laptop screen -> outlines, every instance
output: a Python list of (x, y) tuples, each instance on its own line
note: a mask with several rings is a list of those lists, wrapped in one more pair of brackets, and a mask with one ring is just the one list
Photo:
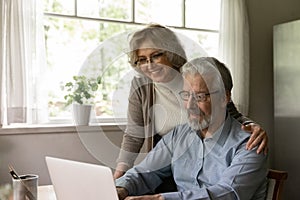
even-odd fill
[(51, 157), (48, 156), (45, 158), (51, 180), (53, 185), (57, 200), (80, 200), (84, 199), (95, 200), (101, 199), (110, 200), (118, 200), (116, 189), (111, 169), (108, 167), (99, 165), (64, 159)]

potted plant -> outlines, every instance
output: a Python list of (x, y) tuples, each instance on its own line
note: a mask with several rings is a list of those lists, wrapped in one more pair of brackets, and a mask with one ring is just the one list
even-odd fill
[(78, 75), (80, 76), (73, 76), (73, 80), (64, 84), (61, 89), (64, 90), (68, 93), (63, 97), (66, 101), (66, 106), (73, 104), (73, 114), (74, 120), (76, 125), (88, 125), (89, 123), (90, 118), (90, 114), (93, 102), (94, 94), (98, 89), (99, 86), (101, 82), (101, 77), (93, 78), (87, 78), (87, 77), (83, 75)]

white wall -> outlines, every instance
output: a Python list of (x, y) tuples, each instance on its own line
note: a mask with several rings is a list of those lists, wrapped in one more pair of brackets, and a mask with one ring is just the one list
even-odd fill
[[(77, 130), (73, 127), (59, 127), (55, 128), (42, 128), (34, 129), (30, 128), (21, 130), (12, 129), (0, 130), (0, 184), (4, 183), (11, 182), (11, 178), (9, 174), (8, 165), (9, 164), (13, 165), (16, 171), (20, 174), (31, 173), (39, 175), (39, 185), (51, 184), (45, 161), (45, 156), (51, 156), (98, 164), (105, 164), (96, 159), (98, 157), (93, 149), (98, 149), (97, 146), (101, 149), (101, 141), (98, 140), (99, 132), (99, 127), (89, 127), (89, 132), (84, 134), (89, 136), (82, 140), (83, 135), (79, 135)], [(105, 135), (112, 143), (119, 147), (123, 132), (118, 128), (120, 127), (113, 126), (104, 127)], [(111, 152), (104, 152), (108, 155), (111, 155)], [(89, 143), (90, 147), (82, 143)], [(94, 143), (90, 144), (92, 140)]]

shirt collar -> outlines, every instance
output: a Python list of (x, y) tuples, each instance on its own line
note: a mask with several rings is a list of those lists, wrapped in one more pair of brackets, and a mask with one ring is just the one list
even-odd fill
[(225, 142), (227, 137), (228, 137), (229, 131), (231, 124), (231, 118), (229, 114), (227, 112), (226, 117), (226, 119), (225, 120), (219, 128), (210, 136), (204, 139), (205, 141), (210, 140), (212, 142), (217, 143), (221, 146), (223, 146)]

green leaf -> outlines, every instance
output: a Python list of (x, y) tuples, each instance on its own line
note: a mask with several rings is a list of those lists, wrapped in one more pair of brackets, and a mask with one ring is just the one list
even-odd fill
[(67, 93), (64, 97), (64, 98), (67, 102), (66, 101), (66, 105), (68, 105), (75, 102), (80, 104), (84, 104), (84, 101), (94, 97), (93, 92), (97, 91), (101, 82), (101, 76), (97, 77), (97, 79), (93, 78), (88, 79), (87, 77), (82, 75), (83, 76), (73, 76), (73, 82), (66, 82), (65, 87), (61, 87), (61, 89), (66, 91)]

